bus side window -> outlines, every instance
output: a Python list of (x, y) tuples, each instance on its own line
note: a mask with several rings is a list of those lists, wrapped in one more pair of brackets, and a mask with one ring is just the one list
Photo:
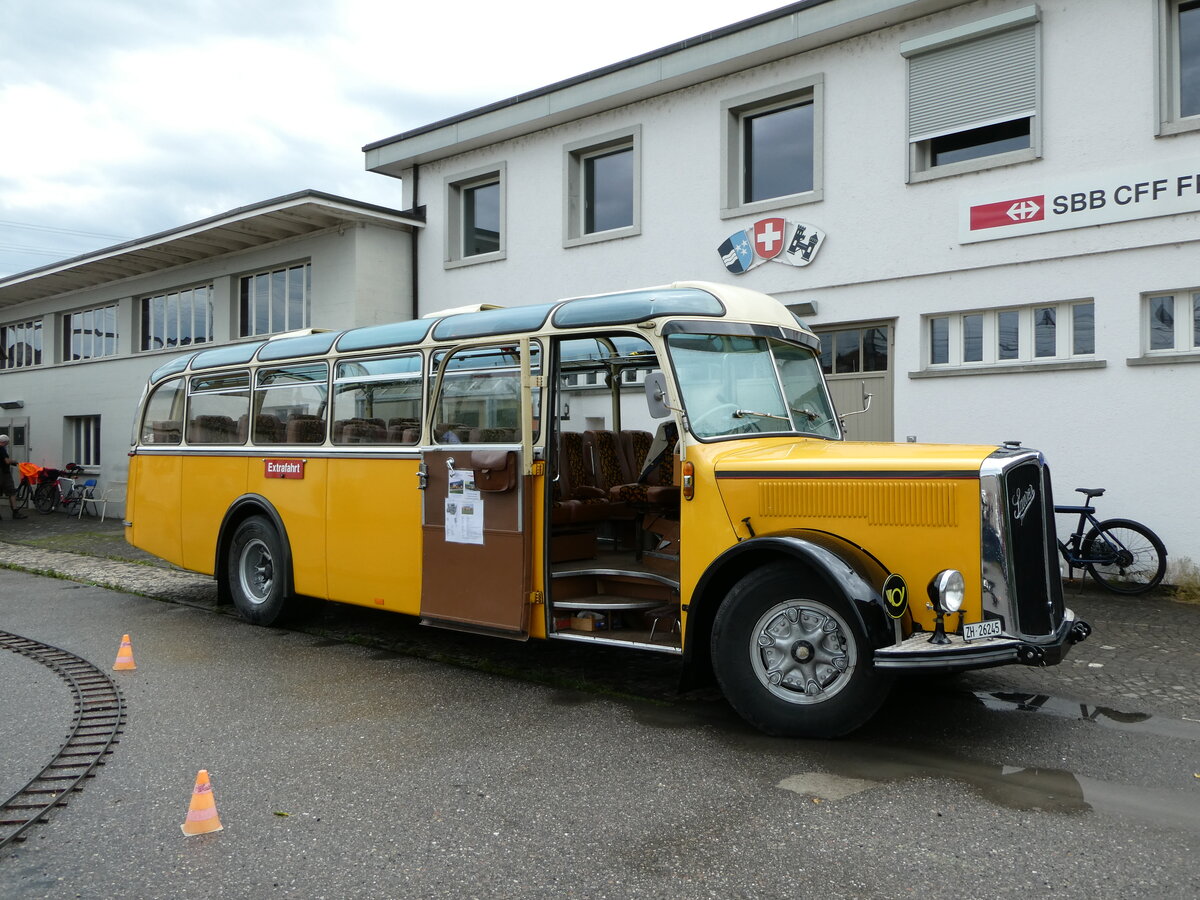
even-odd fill
[[(444, 367), (441, 389), (434, 408), (434, 443), (443, 444), (475, 443), (516, 443), (522, 439), (521, 408), (521, 373), (519, 351), (511, 345), (467, 348), (448, 355), (442, 353), (435, 356), (435, 365)], [(541, 389), (533, 389), (533, 440), (538, 438)], [(535, 376), (541, 373), (541, 347), (534, 342), (531, 346), (531, 371)]]
[(392, 357), (341, 361), (337, 364), (334, 380), (332, 423), (332, 442), (338, 444), (379, 443), (412, 445), (418, 443), (422, 418), (422, 357), (418, 352)]
[(189, 443), (210, 444), (238, 444), (244, 442), (244, 435), (239, 434), (239, 421), (249, 413), (249, 375), (245, 371), (207, 376), (192, 376), (190, 380), (186, 437)]
[(325, 362), (258, 369), (255, 388), (256, 429), (262, 426), (264, 416), (273, 417), (283, 425), (282, 442), (294, 444), (319, 444), (325, 442), (326, 428), (326, 411), (328, 391), (328, 368)]
[(146, 405), (140, 439), (143, 444), (173, 445), (182, 443), (182, 427), (185, 395), (183, 378), (177, 378), (157, 386)]

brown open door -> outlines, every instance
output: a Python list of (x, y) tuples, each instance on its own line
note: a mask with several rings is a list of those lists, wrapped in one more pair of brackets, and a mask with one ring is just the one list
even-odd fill
[(421, 614), (424, 623), (522, 638), (527, 637), (531, 570), (531, 545), (528, 477), (524, 475), (520, 449), (475, 449), (465, 446), (424, 450), (423, 457), (426, 478), (423, 502), (423, 562)]
[(531, 514), (534, 417), (540, 401), (540, 347), (526, 338), (517, 341), (434, 352), (432, 362), (436, 377), (427, 430), (431, 442), (422, 450), (423, 534), (421, 617), (424, 623), (522, 639), (528, 637), (532, 576), (533, 528)]

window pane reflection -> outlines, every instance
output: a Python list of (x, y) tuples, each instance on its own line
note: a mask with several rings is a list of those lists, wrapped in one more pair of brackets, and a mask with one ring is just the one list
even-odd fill
[(1150, 302), (1150, 350), (1167, 350), (1174, 349), (1174, 296), (1152, 298)]
[(1077, 354), (1091, 354), (1095, 352), (1094, 303), (1079, 303), (1072, 307), (1072, 324), (1073, 340), (1072, 353)]
[(856, 329), (837, 332), (835, 338), (835, 350), (836, 354), (835, 367), (835, 373), (854, 373), (860, 371), (859, 363), (860, 355), (860, 332)]
[(886, 371), (888, 367), (888, 353), (887, 328), (869, 328), (864, 331), (863, 342), (863, 371)]
[(1007, 310), (997, 313), (997, 320), (998, 358), (1002, 360), (1019, 359), (1019, 312), (1015, 310)]
[(1056, 353), (1056, 309), (1052, 307), (1034, 309), (1034, 328), (1035, 356), (1040, 357), (1053, 357)]
[(950, 320), (946, 317), (938, 317), (931, 320), (930, 338), (931, 342), (930, 351), (930, 364), (946, 364), (949, 360), (949, 335), (948, 328)]
[(813, 187), (813, 132), (814, 108), (811, 102), (746, 117), (744, 123), (745, 202), (749, 202), (811, 191)]
[(963, 340), (963, 362), (981, 362), (983, 358), (983, 318), (982, 313), (962, 316)]
[(498, 182), (465, 189), (462, 194), (463, 198), (464, 247), (463, 256), (471, 256), (498, 251), (500, 244), (500, 186)]
[(631, 148), (624, 148), (611, 153), (590, 157), (585, 160), (585, 234), (631, 226), (633, 222), (633, 152)]
[(1184, 117), (1200, 114), (1200, 2), (1192, 2), (1181, 5), (1178, 13), (1180, 98), (1180, 115)]

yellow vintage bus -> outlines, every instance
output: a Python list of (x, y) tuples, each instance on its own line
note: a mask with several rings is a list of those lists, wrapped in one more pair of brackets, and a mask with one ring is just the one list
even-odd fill
[(588, 642), (681, 656), (689, 683), (713, 675), (738, 713), (765, 732), (784, 735), (837, 736), (860, 726), (880, 707), (894, 672), (1056, 664), (1090, 629), (1063, 605), (1049, 471), (1040, 453), (1011, 444), (1002, 447), (847, 442), (823, 379), (818, 338), (777, 300), (742, 288), (704, 283), (681, 284), (510, 308), (478, 308), (340, 332), (312, 332), (206, 349), (171, 360), (151, 375), (136, 418), (125, 525), (130, 543), (187, 569), (216, 576), (220, 594), (254, 624), (276, 624), (317, 598), (417, 615), (424, 624), (511, 637)]

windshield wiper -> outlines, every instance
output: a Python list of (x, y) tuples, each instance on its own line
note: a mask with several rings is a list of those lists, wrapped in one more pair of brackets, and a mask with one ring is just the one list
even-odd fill
[(740, 409), (735, 409), (732, 415), (735, 418), (739, 418), (751, 416), (774, 419), (785, 421), (790, 421), (787, 416)]

